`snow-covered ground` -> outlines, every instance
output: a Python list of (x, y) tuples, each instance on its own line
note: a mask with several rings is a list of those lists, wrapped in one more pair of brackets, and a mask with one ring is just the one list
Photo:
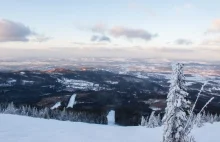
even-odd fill
[[(76, 122), (66, 122), (54, 120), (49, 120), (13, 115), (4, 114), (0, 114), (0, 141), (3, 142), (67, 142), (71, 141), (78, 142), (147, 142), (145, 141), (152, 142), (161, 142), (162, 134), (162, 128), (158, 127), (159, 128), (146, 128), (142, 126), (125, 127), (113, 125), (104, 125), (92, 124)], [(216, 123), (212, 124), (206, 124), (201, 128), (197, 128), (192, 132), (195, 136), (197, 142), (219, 142), (220, 140), (219, 134), (220, 128), (220, 123)]]
[(76, 89), (77, 91), (77, 89), (82, 90), (92, 90), (96, 91), (100, 89), (101, 89), (99, 85), (100, 84), (95, 84), (95, 83), (82, 80), (78, 80), (65, 78), (61, 78), (63, 79), (59, 79), (56, 81), (62, 84), (66, 87), (66, 90)]

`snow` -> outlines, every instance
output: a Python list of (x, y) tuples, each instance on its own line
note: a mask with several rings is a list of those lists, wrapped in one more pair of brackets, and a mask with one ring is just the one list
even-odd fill
[(108, 114), (107, 117), (108, 121), (108, 125), (114, 125), (115, 123), (115, 111), (111, 110)]
[(0, 83), (0, 87), (9, 87), (14, 85), (17, 81), (17, 80), (10, 78), (5, 82), (7, 83)]
[[(152, 128), (148, 128), (141, 126), (124, 127), (115, 125), (115, 126), (108, 125), (88, 124), (89, 123), (74, 122), (51, 120), (42, 119), (29, 117), (12, 115), (4, 114), (0, 114), (0, 140), (6, 142), (58, 142), (63, 141), (63, 142), (67, 141), (84, 142), (135, 142), (133, 141), (140, 142), (146, 141), (155, 142), (161, 142), (162, 138), (162, 127)], [(197, 142), (219, 142), (220, 123), (216, 123), (212, 124), (207, 124), (200, 128), (195, 128), (193, 132)]]
[(35, 81), (26, 80), (22, 80), (22, 84), (25, 85), (30, 84), (28, 85), (32, 85), (34, 82)]
[(95, 83), (82, 80), (79, 80), (64, 78), (60, 79), (59, 79), (56, 81), (62, 84), (66, 87), (66, 90), (70, 90), (74, 89), (81, 90), (92, 90), (96, 91), (102, 88), (98, 85), (100, 84), (95, 84)]
[(27, 73), (23, 72), (20, 72), (20, 75), (25, 75)]
[(106, 83), (110, 84), (114, 84), (112, 85), (117, 84), (120, 82), (116, 81), (106, 81)]
[(143, 75), (139, 72), (134, 75), (138, 78), (144, 78), (142, 79), (150, 78), (147, 76)]
[(67, 108), (73, 108), (74, 103), (75, 105), (75, 100), (76, 94), (73, 94), (70, 99), (68, 104)]
[(161, 108), (150, 106), (149, 108), (155, 111), (161, 110)]
[(190, 86), (196, 83), (194, 82), (186, 82), (185, 84), (186, 86)]
[(17, 80), (11, 78), (7, 80), (8, 85), (9, 84), (12, 84), (17, 82)]
[(60, 107), (61, 106), (61, 102), (57, 102), (55, 105), (50, 108), (51, 110), (52, 108), (52, 110)]
[(1, 82), (0, 87), (10, 87), (12, 85), (10, 84), (2, 83)]

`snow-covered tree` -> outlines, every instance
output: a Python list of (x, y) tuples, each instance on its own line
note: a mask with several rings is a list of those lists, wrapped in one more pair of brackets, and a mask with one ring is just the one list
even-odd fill
[(214, 117), (211, 113), (209, 122), (212, 124), (214, 123)]
[(65, 119), (66, 121), (68, 117), (67, 114), (65, 107), (60, 113), (59, 120), (65, 121)]
[(143, 115), (141, 118), (141, 126), (146, 126), (146, 120)]
[(215, 114), (213, 120), (214, 122), (218, 122), (218, 116), (219, 115)]
[(204, 124), (204, 118), (202, 114), (198, 113), (196, 118), (195, 123), (197, 127), (202, 127)]
[(161, 116), (160, 113), (157, 115), (157, 121), (159, 126), (163, 125), (162, 124)]
[(147, 126), (147, 127), (151, 128), (158, 127), (159, 126), (157, 118), (155, 115), (155, 111), (153, 111), (150, 116), (149, 119)]
[(35, 108), (32, 108), (32, 117), (39, 117), (39, 113), (37, 109), (38, 108), (33, 107)]
[(167, 98), (167, 106), (165, 110), (165, 114), (163, 120), (164, 125), (163, 142), (187, 142), (191, 141), (189, 135), (190, 131), (188, 127), (186, 127), (190, 107), (189, 106), (190, 102), (185, 98), (189, 95), (186, 91), (185, 82), (185, 78), (183, 72), (183, 64), (178, 63), (174, 65), (173, 66), (173, 70), (169, 92)]
[(26, 117), (27, 113), (27, 107), (26, 106), (22, 106), (21, 108), (20, 106), (20, 115), (25, 115)]
[(4, 111), (4, 113), (9, 114), (16, 114), (18, 111), (19, 110), (15, 107), (13, 102), (11, 103), (9, 103), (7, 107)]

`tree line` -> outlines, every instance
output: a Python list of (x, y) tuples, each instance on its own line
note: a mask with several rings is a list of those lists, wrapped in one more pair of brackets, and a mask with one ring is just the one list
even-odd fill
[(13, 114), (27, 116), (39, 118), (50, 119), (52, 119), (64, 121), (83, 122), (101, 124), (107, 124), (107, 119), (106, 114), (97, 114), (92, 112), (84, 111), (70, 111), (64, 108), (63, 110), (56, 109), (52, 110), (46, 107), (46, 108), (39, 109), (39, 108), (28, 106), (23, 105), (23, 106), (16, 107), (13, 102), (12, 103), (6, 104), (0, 104), (0, 113), (7, 114)]

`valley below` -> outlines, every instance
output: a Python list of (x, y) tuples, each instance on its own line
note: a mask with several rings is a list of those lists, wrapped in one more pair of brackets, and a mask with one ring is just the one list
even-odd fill
[[(115, 110), (115, 121), (121, 125), (139, 125), (141, 116), (149, 116), (153, 110), (157, 113), (163, 113), (166, 106), (166, 97), (168, 92), (171, 73), (171, 62), (139, 62), (134, 60), (130, 62), (117, 59), (112, 60), (111, 64), (104, 65), (97, 59), (92, 61), (88, 60), (81, 62), (81, 67), (72, 66), (71, 68), (69, 62), (68, 67), (63, 68), (61, 62), (57, 68), (45, 69), (47, 66), (42, 65), (37, 68), (22, 70), (23, 65), (15, 69), (12, 64), (10, 66), (11, 70), (6, 70), (6, 67), (0, 71), (0, 103), (8, 103), (12, 102), (16, 105), (28, 105), (39, 108), (46, 108), (60, 109), (67, 108), (73, 94), (75, 94), (74, 99), (74, 105), (68, 109), (73, 110), (93, 112), (105, 112), (106, 114), (111, 110)], [(185, 73), (187, 90), (189, 94), (189, 99), (194, 102), (201, 87), (205, 82), (206, 84), (196, 107), (195, 112), (200, 110), (211, 97), (215, 99), (207, 106), (206, 111), (215, 114), (215, 113), (220, 114), (220, 82), (219, 67), (217, 64), (197, 63), (190, 63), (186, 63)], [(124, 118), (130, 118), (127, 120)]]

